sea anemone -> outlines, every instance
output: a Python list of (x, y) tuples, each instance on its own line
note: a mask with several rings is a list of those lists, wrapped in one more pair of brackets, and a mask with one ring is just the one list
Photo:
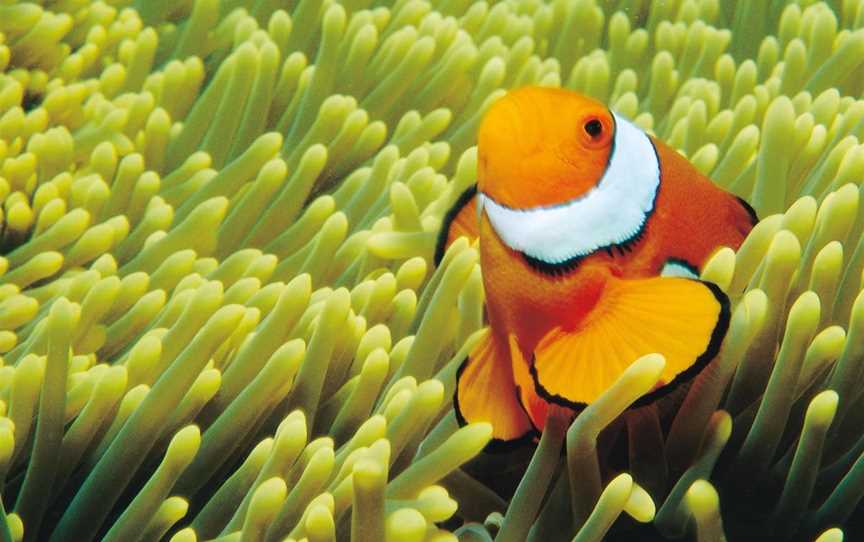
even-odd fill
[[(292, 0), (58, 0), (40, 4), (0, 1), (0, 474), (5, 521), (0, 523), (1, 540), (225, 540), (481, 541), (641, 539), (775, 539), (837, 541), (856, 532), (854, 517), (864, 491), (864, 242), (860, 189), (864, 168), (864, 0), (805, 1), (633, 0)], [(570, 425), (554, 416), (536, 447), (497, 457), (482, 452), (492, 433), (487, 423), (458, 426), (451, 405), (455, 370), (483, 330), (483, 291), (477, 249), (464, 239), (453, 244), (438, 268), (431, 265), (436, 235), (448, 206), (476, 179), (475, 131), (486, 106), (507, 89), (527, 84), (564, 86), (601, 99), (675, 147), (718, 184), (748, 199), (763, 218), (739, 250), (718, 251), (702, 273), (734, 299), (731, 328), (718, 359), (691, 385), (668, 424), (651, 408), (621, 412), (656, 383), (665, 360), (656, 354), (635, 361), (617, 383)]]

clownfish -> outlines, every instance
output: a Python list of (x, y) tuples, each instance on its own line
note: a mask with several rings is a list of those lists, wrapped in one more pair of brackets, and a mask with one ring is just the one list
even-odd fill
[(607, 390), (625, 369), (642, 355), (658, 352), (667, 359), (660, 385), (631, 406), (649, 404), (691, 379), (715, 357), (729, 325), (729, 298), (714, 284), (699, 280), (700, 269), (719, 247), (738, 248), (757, 220), (755, 210), (742, 199), (717, 187), (680, 154), (596, 100), (564, 89), (528, 87), (509, 92), (491, 105), (479, 126), (477, 183), (462, 194), (444, 217), (435, 255), (438, 264), (448, 246), (460, 236), (478, 239), (489, 329), (458, 369), (454, 405), (460, 424), (483, 420), (493, 425), (493, 446), (534, 439), (543, 428), (550, 405), (558, 405), (577, 413)]

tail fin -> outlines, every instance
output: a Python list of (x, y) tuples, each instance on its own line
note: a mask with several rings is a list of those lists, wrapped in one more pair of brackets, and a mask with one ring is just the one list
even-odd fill
[(668, 393), (700, 372), (717, 354), (729, 325), (729, 303), (724, 293), (713, 284), (684, 278), (658, 277), (648, 279), (614, 280), (608, 285), (599, 304), (578, 328), (571, 330), (554, 329), (542, 339), (535, 350), (531, 372), (539, 395), (548, 401), (579, 410), (599, 397), (631, 363), (643, 355), (656, 352), (664, 355), (666, 359), (662, 385), (636, 402), (634, 406), (648, 404)]
[(462, 193), (444, 217), (436, 245), (434, 257), (434, 263), (438, 266), (448, 247), (459, 237), (466, 236), (472, 241), (479, 237), (479, 227), (477, 215), (476, 200), (477, 190), (476, 185), (472, 185)]

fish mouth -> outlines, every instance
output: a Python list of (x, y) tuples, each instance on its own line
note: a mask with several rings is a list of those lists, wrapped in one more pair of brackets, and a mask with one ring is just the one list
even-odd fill
[(558, 272), (563, 268), (571, 267), (581, 259), (603, 250), (613, 255), (615, 250), (623, 253), (644, 234), (645, 225), (655, 209), (660, 187), (660, 164), (657, 152), (651, 139), (640, 129), (620, 115), (613, 113), (616, 123), (615, 141), (606, 171), (600, 181), (592, 189), (576, 198), (555, 205), (520, 209), (513, 208), (498, 202), (487, 193), (478, 190), (478, 208), (489, 220), (495, 232), (506, 246), (523, 255), (536, 267), (550, 268)]

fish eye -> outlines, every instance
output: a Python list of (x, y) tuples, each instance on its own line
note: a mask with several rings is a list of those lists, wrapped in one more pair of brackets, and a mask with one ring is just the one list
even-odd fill
[(587, 121), (584, 126), (585, 131), (592, 139), (596, 140), (601, 136), (603, 129), (602, 122), (598, 119), (594, 118)]

